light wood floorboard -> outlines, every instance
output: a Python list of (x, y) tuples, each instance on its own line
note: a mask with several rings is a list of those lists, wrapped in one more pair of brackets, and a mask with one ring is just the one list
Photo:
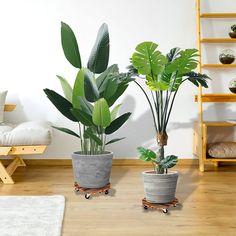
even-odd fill
[(180, 175), (176, 197), (177, 195), (183, 207), (175, 208), (165, 215), (161, 211), (153, 210), (144, 211), (141, 205), (141, 200), (144, 196), (141, 173), (147, 167), (121, 167), (117, 166), (113, 167), (111, 179), (112, 189), (108, 195), (103, 194), (92, 197), (92, 199), (86, 200), (83, 194), (75, 194), (73, 190), (73, 177), (71, 167), (65, 166), (45, 167), (35, 166), (19, 167), (13, 177), (17, 183), (14, 185), (6, 185), (0, 184), (0, 195), (53, 195), (57, 194), (66, 196), (66, 206), (62, 236), (78, 236), (82, 235), (91, 236), (141, 236), (182, 235), (236, 235), (236, 166), (231, 166), (219, 167), (218, 171), (212, 167), (213, 170), (200, 173), (197, 166), (183, 167), (178, 167)]

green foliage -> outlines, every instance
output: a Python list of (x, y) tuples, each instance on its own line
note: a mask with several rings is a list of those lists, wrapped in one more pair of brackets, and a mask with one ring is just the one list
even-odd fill
[(44, 89), (44, 91), (48, 98), (59, 111), (66, 117), (72, 121), (77, 121), (77, 119), (72, 115), (70, 111), (72, 108), (72, 104), (66, 99), (54, 91), (49, 89)]
[(108, 105), (105, 99), (103, 98), (102, 98), (95, 102), (95, 103), (92, 116), (93, 122), (95, 125), (100, 126), (104, 128), (110, 125), (111, 121), (111, 117)]
[(152, 150), (141, 147), (138, 147), (137, 150), (139, 154), (139, 158), (140, 160), (149, 161), (154, 161), (156, 159), (156, 155), (155, 152), (152, 151)]
[(57, 77), (60, 81), (61, 85), (62, 88), (66, 99), (70, 102), (72, 102), (72, 88), (66, 79), (62, 77), (57, 75)]
[(67, 128), (53, 126), (52, 127), (58, 130), (66, 133), (76, 137), (79, 138), (81, 137), (78, 135), (78, 134), (71, 130)]
[(77, 68), (81, 68), (82, 65), (81, 64), (80, 54), (76, 38), (73, 31), (72, 30), (68, 25), (62, 22), (61, 23), (61, 41), (63, 49), (65, 56), (70, 63), (75, 67)]
[(168, 169), (173, 167), (177, 164), (178, 158), (177, 156), (173, 155), (168, 155), (170, 156), (166, 156), (163, 160), (160, 161), (159, 165), (161, 169)]
[(108, 28), (106, 24), (104, 22), (100, 28), (97, 35), (96, 41), (90, 55), (89, 60), (87, 65), (88, 69), (93, 72), (99, 74), (97, 73), (101, 73), (105, 71), (107, 67), (109, 59), (109, 37)]
[(97, 37), (89, 58), (87, 65), (88, 68), (82, 68), (79, 50), (76, 38), (71, 28), (66, 24), (62, 22), (61, 29), (61, 37), (62, 47), (66, 58), (72, 65), (79, 69), (72, 89), (67, 80), (60, 76), (58, 76), (64, 93), (65, 98), (58, 94), (53, 90), (45, 89), (44, 91), (49, 99), (62, 114), (74, 122), (78, 122), (79, 128), (79, 135), (67, 128), (59, 127), (53, 127), (63, 132), (74, 136), (80, 138), (81, 144), (82, 154), (96, 154), (103, 153), (106, 145), (114, 143), (125, 138), (115, 138), (107, 142), (106, 141), (106, 135), (113, 133), (121, 127), (127, 120), (131, 113), (127, 113), (117, 118), (116, 118), (120, 105), (115, 106), (110, 113), (110, 108), (128, 87), (128, 83), (133, 80), (128, 73), (119, 73), (119, 69), (116, 64), (112, 65), (107, 68), (109, 59), (109, 34), (107, 25), (103, 23), (98, 32)]
[(117, 118), (113, 121), (111, 123), (107, 128), (106, 126), (105, 133), (106, 134), (111, 134), (118, 130), (123, 124), (127, 121), (131, 114), (129, 111), (128, 113), (126, 113)]
[(231, 28), (232, 32), (236, 33), (236, 24), (235, 24), (231, 26)]

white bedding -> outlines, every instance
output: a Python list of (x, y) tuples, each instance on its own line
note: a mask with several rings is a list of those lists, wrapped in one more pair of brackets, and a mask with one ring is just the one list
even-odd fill
[(51, 143), (52, 136), (52, 132), (51, 123), (49, 122), (41, 121), (43, 122), (33, 121), (29, 121), (31, 122), (26, 122), (16, 125), (12, 124), (2, 123), (0, 125), (0, 146), (6, 146), (35, 145), (47, 145)]

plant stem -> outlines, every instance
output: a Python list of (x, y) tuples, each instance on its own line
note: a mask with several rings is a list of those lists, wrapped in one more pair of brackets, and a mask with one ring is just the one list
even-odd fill
[(153, 109), (151, 102), (148, 97), (148, 96), (145, 91), (139, 83), (135, 80), (133, 81), (137, 84), (144, 94), (149, 104), (153, 118), (154, 125), (156, 132), (158, 131), (157, 127), (156, 120)]

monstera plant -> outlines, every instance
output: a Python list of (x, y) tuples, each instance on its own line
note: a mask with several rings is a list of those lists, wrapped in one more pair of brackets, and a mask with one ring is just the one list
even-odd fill
[(108, 67), (109, 55), (109, 49), (110, 45), (108, 28), (106, 24), (102, 24), (98, 32), (97, 37), (86, 66), (82, 65), (79, 49), (75, 35), (70, 26), (62, 22), (61, 27), (61, 41), (63, 50), (66, 58), (78, 71), (72, 87), (67, 80), (61, 76), (57, 76), (61, 83), (64, 93), (64, 97), (51, 89), (43, 89), (49, 99), (60, 112), (71, 121), (78, 124), (78, 132), (69, 129), (64, 127), (53, 127), (59, 130), (76, 137), (80, 140), (81, 151), (73, 153), (72, 157), (75, 179), (77, 183), (82, 187), (91, 188), (95, 188), (102, 187), (108, 184), (110, 173), (113, 153), (105, 151), (105, 146), (123, 139), (124, 138), (118, 138), (107, 140), (107, 136), (118, 130), (127, 120), (131, 113), (129, 112), (117, 117), (121, 104), (113, 105), (116, 101), (124, 92), (128, 88), (128, 83), (132, 80), (128, 74), (120, 73), (117, 65), (115, 64)]
[[(180, 88), (185, 82), (189, 82), (196, 86), (202, 86), (207, 88), (207, 80), (209, 77), (205, 74), (197, 73), (193, 71), (197, 68), (198, 63), (197, 59), (198, 55), (198, 51), (195, 49), (188, 49), (182, 50), (179, 48), (173, 48), (166, 56), (157, 50), (158, 46), (155, 42), (144, 42), (136, 46), (136, 50), (132, 56), (132, 65), (129, 66), (130, 73), (144, 81), (149, 92), (149, 93), (145, 90), (137, 79), (134, 82), (139, 86), (148, 102), (151, 112), (156, 135), (158, 149), (157, 153), (149, 149), (139, 146), (138, 151), (140, 155), (140, 160), (149, 161), (153, 163), (154, 171), (143, 172), (145, 186), (147, 199), (152, 202), (157, 202), (162, 203), (171, 201), (174, 199), (178, 173), (176, 172), (167, 172), (168, 168), (173, 167), (177, 162), (177, 155), (169, 155), (165, 156), (164, 148), (167, 144), (168, 139), (167, 130), (168, 124), (174, 104), (176, 96)], [(155, 186), (159, 178), (161, 179), (158, 186)], [(154, 184), (154, 186), (150, 186), (151, 180)], [(156, 193), (152, 192), (156, 187)]]

